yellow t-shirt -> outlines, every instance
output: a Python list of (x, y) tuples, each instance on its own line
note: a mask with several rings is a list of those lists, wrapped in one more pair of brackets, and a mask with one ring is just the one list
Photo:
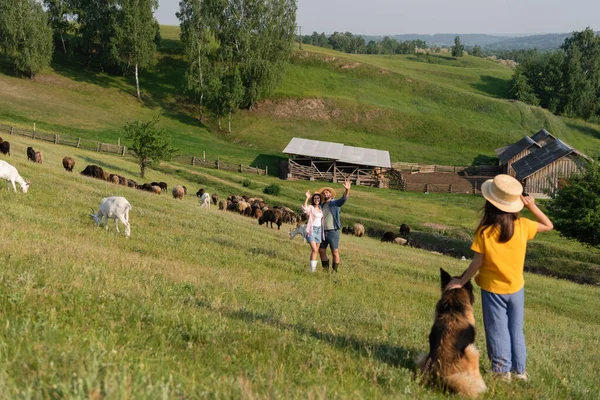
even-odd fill
[(524, 287), (524, 278), (523, 273), (527, 241), (533, 239), (537, 233), (538, 223), (525, 218), (518, 218), (515, 222), (513, 237), (506, 243), (498, 243), (499, 229), (487, 228), (482, 235), (480, 229), (476, 233), (471, 248), (475, 252), (483, 254), (483, 263), (474, 281), (483, 289), (496, 294), (509, 294), (516, 293)]

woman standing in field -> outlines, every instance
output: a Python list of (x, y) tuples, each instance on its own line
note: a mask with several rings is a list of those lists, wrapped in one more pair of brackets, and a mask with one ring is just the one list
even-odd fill
[[(524, 318), (524, 265), (527, 241), (533, 239), (538, 232), (546, 232), (553, 229), (553, 224), (545, 214), (537, 207), (533, 198), (527, 195), (523, 196), (523, 186), (513, 177), (502, 174), (485, 182), (480, 188), (486, 201), (483, 216), (476, 231), (471, 248), (475, 253), (472, 262), (461, 278), (452, 280), (445, 288), (449, 290), (462, 287), (479, 271), (474, 281), (481, 287), (482, 301), (482, 308), (488, 355), (491, 361), (493, 373), (504, 379), (510, 380), (512, 374), (516, 379), (527, 380), (526, 367), (526, 346), (523, 332)], [(535, 216), (536, 222), (519, 216), (519, 212), (524, 206)]]
[[(317, 258), (320, 242), (321, 244), (323, 233), (322, 228), (323, 212), (320, 205), (323, 203), (323, 194), (317, 193), (311, 194), (310, 190), (307, 190), (305, 202), (302, 207), (302, 211), (308, 216), (308, 221), (306, 227), (306, 239), (311, 248), (310, 263), (310, 271), (315, 273), (317, 266)], [(310, 198), (311, 205), (307, 205)]]

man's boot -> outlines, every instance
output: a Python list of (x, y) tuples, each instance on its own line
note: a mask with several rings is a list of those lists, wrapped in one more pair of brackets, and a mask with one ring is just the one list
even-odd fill
[(329, 260), (324, 260), (326, 261), (322, 261), (322, 265), (324, 273), (325, 272), (329, 272)]
[(337, 263), (333, 262), (332, 264), (332, 268), (333, 272), (336, 272), (337, 274), (338, 270), (339, 263)]

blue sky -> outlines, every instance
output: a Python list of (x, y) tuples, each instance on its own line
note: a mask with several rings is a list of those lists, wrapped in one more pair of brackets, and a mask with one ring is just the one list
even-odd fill
[[(582, 30), (588, 26), (596, 30), (600, 30), (600, 0), (446, 0), (298, 0), (297, 24), (302, 26), (302, 34), (309, 34), (315, 31), (329, 33), (339, 31), (373, 35), (386, 35), (408, 33), (464, 33), (513, 34), (560, 33)], [(160, 5), (156, 15), (162, 25), (179, 25), (175, 14), (178, 10), (178, 0), (159, 0)]]

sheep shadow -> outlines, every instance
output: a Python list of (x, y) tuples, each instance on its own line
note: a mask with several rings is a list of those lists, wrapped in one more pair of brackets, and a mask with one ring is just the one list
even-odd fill
[(400, 346), (389, 343), (379, 343), (366, 340), (350, 335), (338, 335), (327, 332), (324, 332), (298, 324), (291, 324), (282, 322), (275, 313), (261, 313), (246, 309), (235, 310), (230, 311), (219, 308), (215, 308), (206, 301), (202, 299), (194, 299), (193, 306), (216, 312), (229, 318), (235, 319), (250, 323), (261, 323), (283, 331), (291, 331), (303, 336), (307, 336), (324, 342), (340, 350), (344, 351), (348, 350), (361, 357), (373, 358), (395, 368), (402, 368), (413, 371), (417, 368), (414, 359), (419, 352), (417, 349)]

